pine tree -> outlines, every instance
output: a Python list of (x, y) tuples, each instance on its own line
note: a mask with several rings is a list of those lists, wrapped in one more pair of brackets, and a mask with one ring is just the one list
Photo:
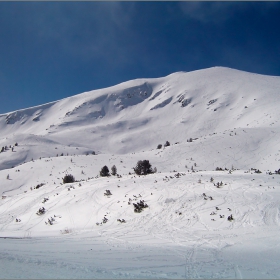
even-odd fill
[(117, 173), (117, 169), (115, 165), (114, 164), (111, 168), (111, 173), (114, 177)]
[(145, 160), (141, 161), (142, 160), (138, 161), (136, 167), (135, 166), (134, 170), (137, 175), (145, 175), (153, 173), (152, 167), (150, 163), (149, 164), (149, 160)]
[(110, 175), (109, 172), (109, 170), (107, 166), (105, 164), (104, 168), (103, 166), (100, 172), (100, 176), (102, 177), (105, 177)]

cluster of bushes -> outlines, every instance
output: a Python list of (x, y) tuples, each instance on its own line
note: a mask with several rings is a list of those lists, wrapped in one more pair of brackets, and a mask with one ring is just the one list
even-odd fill
[(145, 175), (149, 174), (156, 173), (156, 167), (153, 171), (151, 164), (150, 165), (149, 160), (139, 160), (137, 163), (136, 167), (133, 168), (136, 174), (139, 175)]
[(249, 169), (252, 171), (255, 171), (253, 172), (259, 174), (262, 173), (259, 169), (253, 168)]
[[(145, 175), (154, 173), (158, 172), (156, 168), (152, 169), (152, 167), (149, 161), (150, 160), (139, 160), (136, 165), (137, 166), (133, 168), (136, 174), (139, 175)], [(111, 168), (111, 174), (109, 170), (109, 169), (106, 165), (102, 167), (99, 173), (100, 176), (103, 177), (109, 177), (110, 175), (114, 175), (113, 176), (117, 175), (118, 178), (121, 178), (121, 176), (117, 174), (117, 169), (115, 165), (114, 164)], [(63, 178), (63, 184), (76, 182), (74, 176), (71, 174), (66, 174)]]
[[(164, 147), (166, 147), (170, 146), (170, 142), (169, 141), (165, 141), (167, 142), (164, 144)], [(158, 144), (157, 149), (161, 149), (162, 148), (162, 144)]]
[[(156, 168), (152, 169), (152, 167), (148, 160), (139, 160), (134, 168), (133, 167), (134, 172), (138, 175), (145, 175), (149, 174), (156, 173)], [(100, 176), (102, 177), (106, 177), (110, 176), (110, 172), (108, 167), (105, 164), (100, 171)], [(117, 175), (117, 169), (115, 165), (113, 165), (111, 169), (111, 175), (113, 175), (113, 176)]]
[(148, 205), (143, 201), (145, 200), (140, 200), (140, 202), (134, 203), (133, 202), (134, 208), (134, 212), (138, 213), (142, 212), (143, 209), (148, 207)]
[(48, 222), (45, 222), (46, 226), (47, 225), (50, 224), (48, 225), (53, 225), (53, 222), (56, 220), (52, 217), (50, 218), (48, 218)]
[(108, 219), (105, 214), (104, 216), (101, 223), (97, 222), (96, 225), (99, 226), (100, 224), (100, 227), (103, 223), (104, 224), (108, 222)]
[[(157, 171), (156, 168), (152, 169), (152, 166), (148, 160), (139, 160), (136, 165), (133, 169), (136, 174), (139, 175), (145, 175), (154, 173)], [(108, 166), (106, 165), (102, 167), (99, 173), (101, 177), (106, 177), (110, 176), (110, 172)], [(115, 176), (116, 174), (117, 176), (117, 168), (114, 164), (111, 169), (111, 174)]]
[(218, 182), (215, 184), (214, 182), (214, 186), (218, 187), (216, 188), (221, 188), (219, 187), (223, 186), (223, 182), (221, 181), (222, 182)]
[(216, 171), (223, 171), (228, 169), (226, 168), (224, 169), (219, 167), (216, 167)]
[[(100, 171), (100, 176), (102, 177), (106, 177), (110, 176), (110, 172), (108, 167), (105, 164), (105, 167), (104, 165)], [(114, 164), (111, 168), (111, 175), (115, 176), (116, 174), (117, 176), (117, 169), (115, 165)]]
[(34, 189), (38, 189), (44, 185), (46, 184), (43, 183), (42, 183), (38, 184), (38, 185), (34, 187)]
[(9, 145), (11, 146), (7, 147), (9, 146), (3, 146), (0, 151), (0, 153), (1, 153), (8, 150), (9, 148), (12, 149), (13, 152), (15, 146), (18, 146), (18, 143), (15, 143), (14, 146)]

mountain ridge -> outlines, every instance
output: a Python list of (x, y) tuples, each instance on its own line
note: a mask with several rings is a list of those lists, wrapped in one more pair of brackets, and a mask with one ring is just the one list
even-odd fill
[[(190, 72), (176, 72), (161, 78), (141, 79), (131, 80), (108, 88), (90, 91), (49, 103), (0, 115), (0, 127), (1, 131), (0, 146), (10, 145), (16, 142), (24, 143), (25, 139), (37, 136), (43, 137), (47, 143), (55, 143), (65, 148), (72, 145), (80, 148), (82, 153), (87, 153), (94, 150), (104, 153), (118, 153), (122, 154), (155, 148), (157, 143), (167, 140), (173, 142), (184, 142), (191, 138), (199, 138), (211, 133), (221, 133), (227, 129), (275, 126), (279, 118), (278, 109), (280, 105), (278, 99), (278, 90), (280, 86), (280, 77), (273, 77), (260, 75), (223, 67), (214, 67)], [(54, 151), (48, 156), (55, 156)], [(27, 154), (27, 161), (31, 159)]]

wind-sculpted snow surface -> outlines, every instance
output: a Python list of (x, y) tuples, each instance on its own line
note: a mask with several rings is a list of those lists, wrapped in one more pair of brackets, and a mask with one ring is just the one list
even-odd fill
[[(158, 278), (179, 279), (210, 278), (280, 278), (279, 264), (280, 254), (277, 246), (280, 242), (279, 232), (280, 226), (279, 123), (279, 77), (268, 77), (220, 67), (187, 73), (174, 73), (164, 78), (134, 80), (109, 88), (92, 91), (40, 106), (0, 115), (0, 193), (0, 278), (118, 278), (123, 279)], [(152, 174), (139, 176), (134, 172), (137, 162), (147, 160), (151, 165)], [(101, 177), (100, 172), (106, 165), (111, 174), (113, 166), (115, 175)], [(66, 183), (65, 177), (75, 182)]]
[(50, 103), (36, 107), (16, 111), (3, 116), (4, 115), (1, 116), (3, 121), (3, 117), (5, 116), (5, 121), (7, 125), (9, 125), (14, 124), (18, 122), (22, 125), (23, 124), (28, 120), (31, 119), (34, 121), (39, 121), (41, 116), (43, 112), (48, 110), (52, 105), (54, 103)]
[(165, 100), (159, 104), (158, 104), (152, 108), (150, 109), (152, 110), (159, 109), (157, 108), (162, 108), (169, 104), (172, 100), (172, 97), (169, 98)]

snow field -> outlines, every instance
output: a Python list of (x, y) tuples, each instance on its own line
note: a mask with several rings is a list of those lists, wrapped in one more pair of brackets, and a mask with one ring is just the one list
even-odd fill
[[(271, 245), (279, 243), (279, 179), (274, 175), (245, 173), (239, 169), (230, 174), (225, 171), (186, 173), (177, 177), (175, 172), (169, 172), (142, 177), (127, 175), (120, 178), (98, 178), (83, 182), (81, 187), (76, 183), (62, 185), (58, 187), (44, 185), (39, 189), (16, 195), (14, 199), (8, 198), (1, 200), (2, 217), (15, 213), (23, 213), (16, 216), (22, 220), (19, 224), (12, 221), (1, 229), (2, 235), (24, 238), (23, 247), (34, 242), (40, 251), (36, 253), (36, 249), (29, 249), (26, 259), (18, 254), (23, 249), (17, 246), (3, 257), (5, 262), (18, 266), (28, 265), (40, 267), (40, 273), (34, 274), (25, 274), (39, 277), (54, 276), (57, 269), (63, 276), (88, 278), (155, 278), (159, 277), (168, 278), (261, 278), (265, 277), (274, 278), (278, 276), (278, 265), (272, 259), (277, 259), (279, 252)], [(150, 205), (140, 213), (134, 213), (132, 205), (127, 205), (130, 197), (134, 203), (139, 195)], [(52, 226), (44, 224), (45, 216), (58, 216)], [(46, 214), (39, 217), (34, 212), (43, 205), (47, 210)], [(105, 214), (109, 221), (101, 225), (95, 223), (101, 221)], [(113, 194), (109, 197), (103, 196), (106, 189), (110, 189)], [(0, 239), (5, 241), (6, 247), (11, 248), (10, 239)], [(213, 183), (223, 181), (223, 187), (217, 188)], [(235, 220), (231, 222), (226, 219), (231, 212)], [(41, 200), (46, 196), (50, 199), (42, 205)], [(118, 218), (125, 219), (126, 223), (117, 222)], [(56, 266), (51, 268), (49, 262), (54, 262)], [(74, 186), (68, 192), (69, 185)], [(79, 254), (84, 257), (79, 261)], [(211, 176), (215, 181), (210, 182)], [(50, 254), (57, 256), (51, 258)], [(40, 260), (35, 261), (34, 256)], [(224, 219), (219, 217), (225, 215)], [(89, 256), (91, 250), (93, 255)], [(72, 276), (69, 271), (73, 271)]]
[[(0, 149), (5, 148), (0, 154), (0, 189), (2, 197), (0, 201), (0, 278), (135, 278), (172, 278), (176, 279), (213, 278), (279, 278), (280, 273), (279, 264), (280, 175), (274, 172), (279, 169), (279, 94), (280, 82), (279, 77), (263, 76), (221, 67), (215, 67), (188, 73), (178, 72), (163, 78), (134, 80), (105, 89), (88, 92), (44, 105), (0, 115)], [(158, 172), (145, 176), (137, 176), (133, 170), (138, 160), (148, 160)], [(117, 167), (118, 176), (100, 177), (99, 172), (104, 165)], [(148, 205), (141, 213), (135, 213), (133, 204), (142, 200)], [(77, 182), (63, 184), (63, 177), (67, 174), (72, 174)], [(163, 147), (167, 140), (171, 146)], [(164, 145), (161, 149), (157, 149), (158, 144)], [(215, 171), (218, 166), (224, 171)]]

